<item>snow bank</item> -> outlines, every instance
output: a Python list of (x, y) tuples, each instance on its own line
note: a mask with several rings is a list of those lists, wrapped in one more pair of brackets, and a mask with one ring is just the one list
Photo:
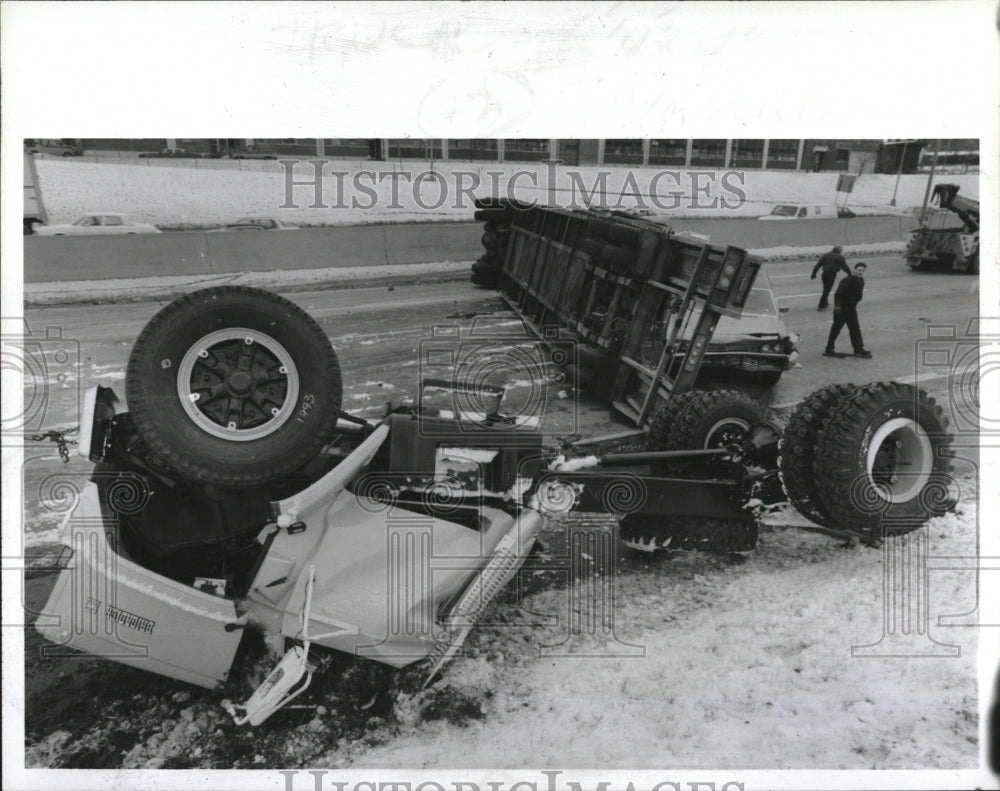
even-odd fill
[[(977, 629), (937, 627), (937, 615), (974, 611), (976, 582), (972, 571), (938, 570), (927, 577), (931, 620), (901, 629), (897, 614), (884, 621), (885, 585), (901, 600), (902, 578), (885, 577), (890, 559), (913, 558), (922, 546), (931, 558), (971, 555), (976, 547), (976, 483), (970, 475), (961, 481), (965, 496), (957, 512), (941, 516), (911, 536), (890, 539), (881, 551), (798, 530), (776, 528), (763, 534), (758, 549), (738, 566), (702, 554), (623, 558), (621, 579), (607, 581), (615, 587), (613, 635), (599, 630), (571, 637), (553, 656), (539, 656), (541, 645), (554, 642), (560, 630), (532, 625), (541, 615), (566, 614), (588, 605), (562, 591), (546, 591), (527, 600), (512, 622), (480, 630), (470, 642), (472, 655), (456, 661), (437, 686), (460, 699), (481, 701), (483, 719), (459, 727), (441, 720), (415, 723), (386, 745), (329, 758), (352, 767), (501, 767), (566, 766), (636, 770), (663, 767), (769, 769), (972, 769), (978, 766), (976, 652)], [(862, 648), (879, 642), (886, 626), (908, 639)]]
[[(305, 160), (294, 167), (292, 179), (306, 183), (292, 186), (280, 161), (206, 163), (195, 160), (171, 162), (143, 160), (128, 164), (38, 159), (37, 167), (43, 199), (53, 223), (74, 221), (84, 211), (129, 211), (136, 220), (168, 226), (220, 224), (245, 215), (265, 215), (300, 224), (350, 224), (379, 222), (472, 219), (472, 197), (507, 193), (522, 200), (582, 207), (589, 203), (624, 208), (644, 205), (659, 212), (679, 216), (755, 216), (768, 213), (775, 203), (805, 202), (825, 204), (839, 202), (835, 188), (839, 174), (774, 171), (738, 171), (609, 167), (560, 168), (554, 174), (541, 164), (398, 163), (328, 160), (318, 188), (311, 184), (316, 173)], [(888, 206), (896, 184), (896, 175), (861, 175), (847, 203), (859, 214), (897, 213), (921, 204), (928, 179), (922, 175), (901, 176), (897, 193), (897, 210)], [(939, 175), (935, 181), (958, 183), (964, 195), (979, 196), (978, 175)], [(318, 193), (323, 208), (313, 208)]]

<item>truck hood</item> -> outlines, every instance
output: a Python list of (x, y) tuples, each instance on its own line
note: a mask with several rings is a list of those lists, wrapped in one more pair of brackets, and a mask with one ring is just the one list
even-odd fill
[(750, 337), (771, 337), (778, 336), (782, 338), (788, 337), (791, 333), (780, 319), (770, 315), (745, 314), (739, 319), (735, 319), (725, 316), (721, 317), (712, 339), (712, 345), (726, 344), (733, 341), (746, 339)]

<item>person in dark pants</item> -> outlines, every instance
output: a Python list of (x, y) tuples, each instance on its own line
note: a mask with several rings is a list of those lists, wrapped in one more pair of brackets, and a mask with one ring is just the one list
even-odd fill
[(837, 273), (842, 270), (845, 274), (850, 275), (851, 273), (842, 254), (842, 247), (834, 246), (831, 251), (821, 256), (814, 268), (811, 279), (816, 279), (817, 272), (822, 268), (822, 275), (823, 291), (817, 309), (824, 310), (828, 307), (828, 297), (836, 279)]
[(872, 353), (865, 348), (857, 314), (857, 305), (862, 299), (864, 287), (864, 276), (867, 266), (864, 262), (858, 262), (854, 267), (854, 274), (850, 273), (840, 281), (834, 296), (834, 312), (833, 323), (828, 338), (824, 355), (835, 356), (835, 342), (842, 328), (847, 324), (855, 356), (871, 359)]

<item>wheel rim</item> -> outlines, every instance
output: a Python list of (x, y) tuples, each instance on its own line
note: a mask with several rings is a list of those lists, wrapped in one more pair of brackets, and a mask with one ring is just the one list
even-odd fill
[(866, 468), (869, 479), (880, 496), (891, 503), (907, 502), (917, 497), (929, 478), (933, 467), (933, 449), (927, 434), (917, 422), (910, 418), (901, 418), (886, 421), (873, 435), (867, 451)]
[(192, 345), (181, 361), (177, 377), (177, 391), (183, 409), (195, 424), (210, 435), (232, 441), (251, 441), (270, 435), (286, 423), (295, 410), (299, 389), (299, 378), (291, 357), (282, 345), (266, 334), (246, 328), (231, 328), (207, 334)]
[(751, 426), (747, 421), (737, 418), (730, 417), (716, 422), (708, 431), (703, 445), (704, 449), (717, 448), (725, 448), (731, 445), (740, 443), (743, 437)]

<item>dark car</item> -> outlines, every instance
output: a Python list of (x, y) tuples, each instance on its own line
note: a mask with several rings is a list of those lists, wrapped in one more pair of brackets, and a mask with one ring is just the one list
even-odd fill
[(760, 269), (743, 309), (742, 317), (738, 319), (725, 316), (720, 317), (710, 345), (703, 359), (701, 375), (706, 380), (723, 380), (729, 383), (742, 381), (767, 386), (775, 385), (783, 373), (797, 362), (800, 353), (795, 349), (800, 336), (788, 329), (780, 315), (788, 308), (779, 308), (766, 273)]
[(297, 230), (297, 226), (290, 225), (274, 218), (256, 217), (245, 217), (214, 230), (217, 231), (240, 231)]

